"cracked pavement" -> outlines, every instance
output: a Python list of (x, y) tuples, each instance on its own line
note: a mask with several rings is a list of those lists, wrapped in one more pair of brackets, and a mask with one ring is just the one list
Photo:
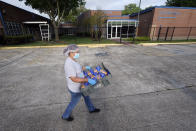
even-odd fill
[[(96, 65), (102, 62), (109, 68), (113, 75), (110, 87), (97, 89), (95, 93), (90, 95), (95, 106), (101, 109), (101, 112), (97, 114), (89, 114), (82, 99), (73, 111), (74, 121), (68, 122), (61, 120), (61, 116), (70, 100), (70, 96), (66, 88), (66, 83), (63, 66), (65, 58), (62, 53), (63, 48), (47, 48), (25, 49), (0, 50), (0, 130), (7, 131), (60, 131), (120, 131), (167, 131), (194, 131), (196, 127), (195, 123), (196, 119), (196, 44), (188, 45), (166, 45), (146, 47), (135, 45), (127, 46), (129, 45), (103, 47), (99, 48), (80, 47), (81, 56), (79, 62), (83, 65)], [(101, 56), (96, 56), (97, 53), (108, 54)]]

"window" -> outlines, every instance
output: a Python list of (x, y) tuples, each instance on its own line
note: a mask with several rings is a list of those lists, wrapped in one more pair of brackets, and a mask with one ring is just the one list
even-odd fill
[(111, 27), (111, 22), (108, 22), (108, 27)]
[(123, 21), (122, 24), (122, 26), (128, 26), (128, 21)]
[(129, 26), (135, 26), (135, 22), (129, 22)]
[(121, 38), (119, 37), (126, 38), (131, 37), (133, 36), (135, 32), (135, 28), (137, 25), (137, 21), (129, 20), (109, 20), (108, 23), (108, 27), (107, 38), (111, 39), (113, 38), (117, 39), (115, 38)]
[(8, 35), (13, 36), (24, 34), (22, 32), (21, 24), (13, 22), (6, 22), (8, 21), (5, 22), (6, 26)]

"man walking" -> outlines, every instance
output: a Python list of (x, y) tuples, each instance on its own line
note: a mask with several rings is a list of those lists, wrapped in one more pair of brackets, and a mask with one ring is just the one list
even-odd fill
[(85, 69), (90, 69), (90, 67), (89, 66), (83, 67), (77, 62), (77, 60), (79, 57), (79, 49), (77, 45), (73, 44), (68, 46), (64, 49), (63, 53), (68, 56), (65, 62), (64, 67), (67, 84), (68, 90), (70, 92), (71, 96), (71, 100), (65, 111), (62, 116), (63, 121), (64, 120), (71, 121), (74, 119), (71, 115), (71, 113), (74, 108), (79, 101), (81, 97), (82, 96), (83, 96), (85, 103), (88, 109), (89, 113), (93, 113), (100, 112), (100, 109), (95, 108), (91, 101), (90, 97), (88, 96), (84, 96), (80, 91), (80, 90), (82, 83), (88, 82), (92, 85), (96, 84), (96, 81), (92, 79), (90, 79), (84, 78), (83, 71)]

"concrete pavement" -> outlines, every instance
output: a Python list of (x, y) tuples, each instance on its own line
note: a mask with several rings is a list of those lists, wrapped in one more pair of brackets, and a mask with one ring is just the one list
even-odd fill
[[(83, 65), (95, 65), (103, 61), (106, 66), (110, 69), (113, 75), (112, 82), (110, 86), (106, 88), (99, 89), (91, 95), (92, 100), (95, 106), (102, 109), (99, 114), (89, 114), (82, 99), (73, 112), (75, 120), (71, 123), (61, 120), (61, 116), (70, 99), (70, 96), (66, 89), (66, 82), (64, 76), (63, 66), (65, 58), (62, 53), (63, 48), (48, 48), (26, 49), (0, 50), (0, 130), (8, 131), (11, 130), (25, 131), (30, 130), (64, 131), (117, 131), (121, 130), (148, 131), (176, 131), (194, 131), (196, 128), (195, 124), (196, 118), (196, 45), (167, 45), (148, 47), (144, 47), (135, 45), (129, 46), (115, 46), (95, 48), (81, 47), (81, 57), (78, 61)], [(102, 53), (107, 55), (97, 57), (95, 54)]]

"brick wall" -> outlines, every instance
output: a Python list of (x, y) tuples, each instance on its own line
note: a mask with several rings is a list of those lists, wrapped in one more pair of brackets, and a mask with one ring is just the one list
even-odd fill
[(184, 9), (168, 8), (155, 8), (155, 11), (153, 21), (153, 26), (160, 27), (158, 26), (167, 27), (191, 27), (196, 26), (196, 9)]
[(25, 21), (38, 21), (42, 20), (45, 21), (49, 21), (48, 19), (43, 17), (30, 12), (24, 10), (11, 5), (3, 2), (1, 1), (0, 0), (0, 5), (1, 11), (5, 22), (6, 21), (12, 21), (16, 22), (21, 23)]
[[(159, 27), (176, 27), (174, 33), (174, 39), (186, 39), (190, 31), (190, 28), (188, 27), (196, 27), (196, 9), (191, 9), (173, 8), (155, 8), (150, 11), (140, 14), (140, 20), (138, 34), (140, 36), (148, 36), (152, 37), (152, 35), (156, 37), (158, 36), (159, 31)], [(195, 28), (192, 29), (190, 36), (191, 34), (190, 38), (195, 38)], [(129, 18), (133, 19), (137, 19), (137, 15), (136, 16), (132, 16)], [(167, 28), (162, 28), (162, 32), (166, 32)], [(172, 31), (169, 31), (169, 33), (172, 33)]]
[[(138, 36), (149, 36), (150, 34), (150, 28), (152, 27), (152, 23), (154, 14), (154, 10), (147, 12), (143, 14), (140, 14), (139, 19), (140, 23), (139, 21), (138, 33)], [(134, 16), (132, 17), (131, 15), (130, 19), (138, 19), (138, 15)]]
[[(31, 25), (23, 24), (23, 22), (28, 21), (47, 21), (50, 25), (52, 28), (50, 21), (50, 20), (46, 18), (36, 14), (30, 12), (14, 6), (4, 2), (0, 1), (0, 8), (4, 22), (7, 28), (6, 27), (8, 35), (17, 35), (28, 34), (27, 30), (31, 30), (31, 35), (32, 33), (35, 38), (36, 39), (40, 39), (40, 33), (39, 26), (40, 25), (36, 24)], [(2, 26), (0, 22), (0, 24), (0, 29)], [(8, 28), (11, 27), (12, 24), (12, 28)], [(0, 36), (2, 34), (1, 32)], [(2, 33), (2, 30), (1, 31)]]
[[(190, 28), (188, 27), (196, 27), (196, 9), (187, 9), (169, 8), (155, 8), (154, 19), (153, 17), (153, 22), (152, 26), (154, 27), (175, 27), (174, 33), (173, 35), (173, 39), (177, 39), (175, 40), (182, 39), (187, 39), (188, 34), (190, 33), (190, 38), (196, 38), (196, 34), (195, 33), (196, 29), (194, 28), (192, 28), (192, 31), (190, 32)], [(154, 31), (156, 32), (155, 35), (158, 34), (158, 30)], [(167, 32), (163, 30), (162, 32)], [(157, 29), (159, 28), (155, 28)], [(166, 31), (166, 28), (165, 29)]]
[[(102, 10), (105, 14), (107, 17), (107, 19), (130, 19), (128, 15), (122, 15), (122, 11), (120, 10)], [(81, 22), (86, 18), (95, 14), (96, 10), (92, 10), (85, 12), (78, 17), (78, 22)]]
[[(105, 14), (107, 17), (107, 19), (129, 19), (129, 16), (127, 15), (122, 15), (122, 11), (120, 10), (102, 10)], [(95, 15), (93, 14), (97, 11), (95, 10), (91, 10), (91, 15)]]
[(0, 29), (4, 27), (3, 26), (1, 22), (1, 19), (0, 21)]

